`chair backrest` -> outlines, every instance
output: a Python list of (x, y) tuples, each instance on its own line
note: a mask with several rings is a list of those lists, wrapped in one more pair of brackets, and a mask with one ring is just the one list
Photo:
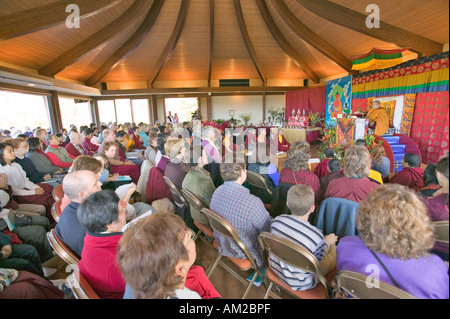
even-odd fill
[(77, 299), (100, 299), (100, 298), (93, 288), (83, 275), (78, 271), (80, 270), (76, 270), (70, 275), (69, 276), (67, 280), (68, 280), (74, 296)]
[(328, 289), (328, 283), (324, 276), (321, 272), (319, 267), (319, 263), (317, 259), (310, 251), (298, 244), (288, 239), (278, 235), (262, 231), (258, 238), (262, 248), (279, 259), (293, 267), (300, 269), (309, 273), (316, 274), (320, 282)]
[(401, 289), (381, 281), (374, 282), (372, 278), (360, 273), (342, 270), (337, 273), (335, 278), (338, 290), (343, 290), (354, 298), (361, 299), (419, 299)]
[(178, 206), (181, 207), (182, 207), (189, 204), (187, 203), (186, 199), (183, 196), (178, 188), (167, 176), (163, 176), (163, 178), (166, 184), (169, 188), (172, 194), (173, 199)]
[(289, 190), (293, 185), (292, 184), (284, 183), (279, 183), (275, 188), (273, 194), (272, 202), (272, 206), (270, 212), (271, 217), (274, 218), (280, 215), (289, 213), (289, 210), (286, 204), (287, 200), (287, 194)]
[(78, 265), (80, 259), (79, 258), (76, 253), (73, 252), (58, 236), (55, 231), (55, 229), (51, 229), (47, 234), (47, 238), (51, 246), (61, 259), (63, 259), (67, 264), (72, 265)]
[(245, 244), (240, 238), (232, 225), (222, 217), (215, 212), (208, 208), (203, 208), (201, 211), (205, 214), (209, 222), (209, 225), (216, 231), (222, 235), (233, 240), (241, 249), (244, 253), (251, 264), (253, 269), (258, 269), (256, 262)]
[(315, 226), (319, 229), (323, 231), (324, 235), (327, 235), (334, 232), (338, 237), (338, 239), (348, 236), (357, 235), (355, 216), (356, 212), (359, 207), (359, 203), (345, 199), (332, 197), (326, 199), (320, 204), (315, 221)]
[(449, 241), (449, 221), (437, 221), (433, 223), (435, 229), (436, 239), (437, 242), (447, 243), (448, 245)]
[(51, 214), (56, 223), (57, 222), (58, 222), (61, 215), (61, 205), (62, 199), (58, 199), (55, 203), (54, 202), (51, 208)]
[(208, 208), (210, 207), (206, 204), (192, 192), (186, 189), (182, 189), (181, 192), (181, 193), (190, 205), (194, 208), (200, 211), (204, 208)]
[(57, 201), (63, 198), (64, 194), (63, 190), (63, 186), (64, 185), (60, 184), (56, 186), (55, 186), (52, 191), (52, 195), (56, 202)]
[(257, 173), (253, 171), (247, 170), (247, 177), (246, 182), (251, 185), (258, 188), (262, 189), (266, 191), (271, 195), (273, 194), (272, 190), (269, 187), (266, 180), (265, 181), (264, 177)]

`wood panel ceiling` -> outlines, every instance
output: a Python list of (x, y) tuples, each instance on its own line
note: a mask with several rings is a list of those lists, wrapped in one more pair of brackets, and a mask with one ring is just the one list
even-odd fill
[[(130, 82), (129, 88), (140, 89), (158, 87), (218, 86), (218, 79), (253, 79), (262, 86), (272, 83), (282, 86), (295, 80), (309, 79), (310, 83), (351, 72), (351, 57), (366, 53), (373, 48), (386, 49), (409, 47), (404, 60), (441, 52), (449, 40), (449, 5), (447, 0), (376, 0), (380, 11), (381, 29), (368, 29), (365, 24), (367, 5), (375, 2), (367, 0), (134, 0), (56, 0), (11, 1), (0, 0), (0, 66), (31, 70), (38, 74), (72, 81), (99, 88), (101, 82)], [(72, 3), (79, 5), (81, 14), (80, 28), (67, 28), (65, 22), (68, 15), (63, 8)]]

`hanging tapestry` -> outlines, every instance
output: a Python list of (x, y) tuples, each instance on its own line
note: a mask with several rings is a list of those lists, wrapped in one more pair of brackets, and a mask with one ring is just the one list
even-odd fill
[(353, 118), (338, 118), (336, 124), (336, 144), (341, 145), (349, 144), (350, 146), (353, 145), (354, 136), (355, 128), (355, 119)]
[(403, 113), (400, 132), (402, 134), (409, 136), (413, 117), (415, 102), (416, 98), (416, 94), (406, 94), (405, 97), (403, 108)]
[(414, 111), (410, 134), (410, 136), (419, 147), (422, 157), (422, 161), (427, 164), (433, 163), (437, 163), (449, 148), (449, 91), (437, 92), (421, 93), (417, 94), (416, 98)]
[(351, 114), (351, 97), (352, 91), (351, 86), (352, 80), (352, 76), (348, 76), (336, 80), (328, 81), (326, 85), (326, 99), (327, 103), (326, 112), (326, 124), (333, 127), (332, 120), (339, 118), (343, 114)]

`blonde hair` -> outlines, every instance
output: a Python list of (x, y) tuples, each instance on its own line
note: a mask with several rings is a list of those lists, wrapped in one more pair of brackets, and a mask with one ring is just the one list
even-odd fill
[(356, 223), (360, 238), (369, 249), (386, 255), (393, 258), (409, 259), (413, 258), (417, 258), (428, 255), (430, 250), (433, 246), (435, 239), (431, 220), (428, 214), (426, 205), (413, 190), (399, 184), (387, 184), (385, 185), (380, 185), (361, 202), (356, 217)]
[(183, 141), (179, 138), (168, 138), (164, 145), (164, 149), (166, 156), (170, 157), (171, 150), (175, 145), (181, 141)]
[(370, 173), (370, 165), (371, 167), (370, 158), (370, 154), (366, 147), (362, 146), (353, 146), (346, 149), (345, 153), (344, 160), (343, 172), (346, 177), (351, 178), (359, 178), (368, 177)]
[(384, 156), (386, 156), (385, 150), (383, 146), (379, 144), (378, 144), (374, 146), (374, 147), (371, 154), (374, 162), (378, 164), (382, 162), (383, 155)]

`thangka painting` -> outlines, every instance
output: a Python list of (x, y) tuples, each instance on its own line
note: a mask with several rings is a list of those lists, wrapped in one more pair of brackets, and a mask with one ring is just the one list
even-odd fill
[(403, 110), (403, 115), (401, 125), (400, 133), (409, 136), (411, 127), (414, 110), (416, 97), (416, 94), (405, 94), (405, 100)]
[(336, 121), (336, 144), (339, 145), (344, 145), (346, 144), (353, 145), (354, 140), (355, 126), (355, 119), (353, 118), (338, 118)]
[(331, 119), (336, 119), (340, 117), (339, 114), (345, 114), (343, 113), (351, 114), (351, 94), (352, 76), (348, 76), (336, 80), (328, 81), (326, 87), (326, 99), (327, 103), (326, 112), (326, 124), (330, 126), (336, 121)]

